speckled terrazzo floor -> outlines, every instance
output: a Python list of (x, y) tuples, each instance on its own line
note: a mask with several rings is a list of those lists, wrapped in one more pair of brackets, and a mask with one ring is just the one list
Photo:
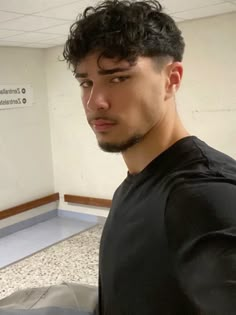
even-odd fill
[(63, 281), (97, 285), (98, 277), (98, 256), (100, 239), (103, 227), (102, 225), (98, 225), (93, 228), (72, 237), (23, 260), (0, 270), (0, 299), (12, 293), (17, 290), (21, 289), (59, 284), (63, 282)]

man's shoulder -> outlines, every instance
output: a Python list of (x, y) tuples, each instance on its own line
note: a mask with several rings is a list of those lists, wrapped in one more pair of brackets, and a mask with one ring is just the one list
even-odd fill
[[(178, 200), (184, 203), (191, 201), (204, 200), (209, 201), (210, 196), (215, 200), (222, 197), (226, 197), (228, 194), (232, 194), (236, 203), (236, 180), (235, 182), (223, 177), (215, 177), (203, 178), (199, 177), (199, 181), (197, 180), (192, 180), (186, 181), (181, 182), (172, 189), (169, 194), (169, 200), (173, 200), (177, 201)], [(227, 203), (227, 201), (225, 198), (224, 202)]]
[(222, 174), (224, 176), (231, 175), (228, 177), (232, 177), (236, 179), (236, 160), (232, 157), (224, 153), (217, 149), (216, 149), (197, 138), (193, 138), (194, 145), (200, 150), (202, 157), (204, 157), (207, 162), (208, 169), (218, 174)]
[(163, 180), (167, 182), (173, 188), (177, 188), (181, 185), (183, 185), (183, 191), (187, 186), (184, 184), (188, 184), (188, 189), (191, 189), (191, 184), (194, 188), (196, 183), (204, 186), (211, 185), (215, 182), (224, 185), (223, 183), (230, 182), (236, 185), (236, 160), (224, 153), (210, 146), (196, 137), (191, 137), (187, 144), (184, 148), (181, 158), (176, 159), (174, 166), (171, 170), (167, 171)]

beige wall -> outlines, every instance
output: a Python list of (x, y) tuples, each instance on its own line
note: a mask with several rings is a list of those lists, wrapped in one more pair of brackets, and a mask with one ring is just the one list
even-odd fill
[(236, 81), (235, 77), (236, 69), (235, 53), (236, 49), (236, 13), (181, 23), (180, 26), (186, 39), (185, 72), (182, 87), (178, 94), (178, 106), (184, 120), (190, 131), (217, 148), (236, 158), (236, 95), (235, 91), (236, 87)]
[(54, 191), (52, 160), (47, 99), (47, 94), (46, 79), (44, 65), (44, 51), (38, 49), (10, 48), (0, 47), (0, 84), (29, 84), (33, 87), (34, 99), (33, 106), (29, 107), (14, 109), (0, 110), (0, 172), (1, 176), (0, 185), (0, 211), (7, 208), (50, 194)]

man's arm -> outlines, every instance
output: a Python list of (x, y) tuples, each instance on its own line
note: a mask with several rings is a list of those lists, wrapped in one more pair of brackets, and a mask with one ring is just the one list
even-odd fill
[(236, 315), (236, 185), (222, 182), (210, 182), (204, 183), (186, 184), (176, 189), (170, 194), (165, 215), (167, 234), (169, 245), (174, 254), (174, 259), (178, 279), (182, 288), (191, 301), (198, 307), (202, 314), (207, 315)]

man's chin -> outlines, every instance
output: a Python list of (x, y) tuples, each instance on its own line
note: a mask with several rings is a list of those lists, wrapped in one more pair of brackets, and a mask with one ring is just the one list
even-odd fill
[(126, 151), (133, 146), (141, 141), (143, 137), (138, 135), (131, 138), (126, 141), (118, 143), (112, 142), (98, 141), (98, 144), (101, 149), (106, 152), (115, 153), (121, 153)]

